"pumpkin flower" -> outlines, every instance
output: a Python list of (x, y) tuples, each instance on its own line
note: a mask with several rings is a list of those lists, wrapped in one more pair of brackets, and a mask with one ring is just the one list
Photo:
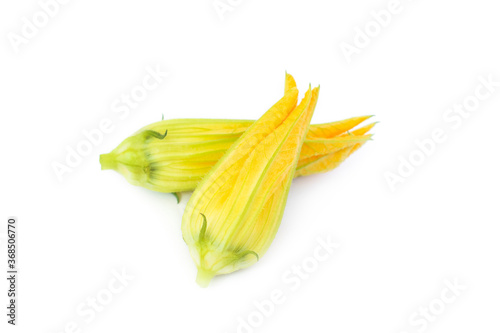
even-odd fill
[[(164, 120), (148, 125), (126, 139), (111, 152), (100, 156), (101, 170), (111, 169), (120, 173), (131, 184), (159, 192), (170, 193), (193, 191), (202, 179), (235, 142), (254, 122), (250, 120), (204, 119), (175, 119)], [(296, 173), (297, 177), (330, 171), (342, 163), (349, 155), (345, 149), (359, 147), (372, 138), (366, 131), (351, 131), (371, 116), (362, 116), (334, 122), (310, 126), (299, 157), (299, 167), (307, 164), (308, 168)], [(288, 74), (285, 85), (288, 91), (295, 86), (295, 80)], [(326, 161), (337, 161), (332, 163)], [(358, 149), (353, 149), (351, 153)]]
[(196, 188), (188, 203), (182, 219), (182, 234), (198, 270), (197, 283), (201, 286), (206, 287), (214, 276), (233, 272), (247, 267), (258, 261), (266, 252), (275, 237), (282, 218), (288, 194), (300, 153), (319, 94), (319, 88), (309, 89), (300, 104), (296, 106), (298, 94), (297, 88), (291, 85), (283, 97), (258, 120), (249, 127), (224, 154)]

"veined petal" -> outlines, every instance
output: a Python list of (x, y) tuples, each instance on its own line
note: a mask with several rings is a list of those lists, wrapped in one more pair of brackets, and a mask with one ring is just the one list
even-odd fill
[(326, 139), (335, 137), (345, 133), (373, 116), (362, 116), (360, 117), (355, 117), (339, 121), (329, 123), (314, 125), (310, 126), (309, 133), (308, 131), (307, 139), (314, 139), (321, 138)]
[(351, 155), (360, 148), (368, 141), (371, 139), (372, 135), (365, 135), (368, 131), (374, 127), (375, 123), (373, 123), (338, 137), (339, 138), (345, 137), (346, 138), (354, 137), (363, 139), (351, 146), (339, 150), (332, 153), (328, 153), (323, 155), (312, 156), (300, 159), (296, 168), (295, 177), (305, 176), (314, 174), (327, 172), (333, 170), (346, 160)]

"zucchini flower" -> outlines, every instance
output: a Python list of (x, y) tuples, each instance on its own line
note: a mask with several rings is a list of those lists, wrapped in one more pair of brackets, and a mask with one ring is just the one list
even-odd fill
[(282, 218), (288, 194), (300, 153), (319, 94), (319, 88), (309, 89), (300, 104), (296, 106), (298, 93), (297, 88), (292, 85), (286, 92), (283, 98), (273, 106), (238, 139), (198, 185), (188, 203), (182, 219), (182, 233), (198, 270), (197, 283), (201, 286), (206, 287), (214, 276), (233, 272), (251, 265), (264, 255), (275, 237)]
[[(110, 153), (101, 155), (100, 160), (102, 170), (112, 169), (124, 176), (129, 183), (159, 192), (170, 193), (193, 191), (197, 185), (235, 142), (255, 122), (251, 120), (203, 119), (175, 119), (161, 121), (146, 126), (124, 141)], [(332, 170), (342, 163), (346, 158), (371, 138), (367, 131), (350, 131), (371, 116), (362, 116), (334, 122), (310, 126), (300, 153), (298, 166), (309, 166), (297, 172), (295, 176), (303, 176)], [(287, 75), (285, 87), (289, 90), (296, 87), (292, 75)], [(353, 148), (350, 154), (345, 153), (348, 148)]]

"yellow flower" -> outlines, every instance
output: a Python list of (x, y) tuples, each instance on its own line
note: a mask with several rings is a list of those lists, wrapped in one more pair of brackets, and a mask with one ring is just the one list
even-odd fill
[[(203, 178), (232, 145), (254, 122), (250, 120), (176, 119), (157, 122), (143, 128), (124, 141), (110, 153), (101, 155), (100, 159), (102, 170), (112, 169), (123, 175), (131, 184), (144, 187), (155, 191), (169, 193), (192, 191)], [(303, 169), (295, 175), (307, 175), (324, 172), (334, 169), (348, 156), (347, 149), (352, 148), (351, 153), (371, 138), (365, 131), (352, 131), (347, 135), (349, 131), (371, 116), (363, 116), (340, 121), (310, 126), (300, 154), (299, 166), (308, 165), (307, 169)], [(289, 90), (296, 87), (292, 75), (287, 75), (285, 86)], [(335, 163), (326, 163), (334, 159)]]
[(314, 110), (319, 92), (318, 88), (308, 90), (300, 104), (296, 107), (298, 91), (293, 84), (286, 92), (283, 98), (254, 123), (248, 129), (231, 147), (197, 187), (189, 201), (183, 216), (182, 225), (183, 236), (198, 270), (197, 283), (206, 287), (215, 275), (226, 274), (250, 266), (264, 255), (274, 238), (279, 227), (302, 145)]

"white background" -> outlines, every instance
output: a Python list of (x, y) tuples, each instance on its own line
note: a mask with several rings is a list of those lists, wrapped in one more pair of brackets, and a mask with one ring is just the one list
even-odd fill
[[(221, 20), (210, 1), (119, 1), (75, 0), (60, 6), (58, 13), (16, 52), (8, 36), (20, 34), (25, 21), (41, 10), (37, 0), (2, 1), (0, 5), (0, 88), (2, 176), (1, 220), (13, 214), (19, 218), (19, 325), (14, 329), (5, 323), (6, 281), (1, 278), (1, 331), (56, 333), (65, 332), (236, 332), (240, 317), (245, 320), (257, 310), (253, 302), (268, 299), (275, 288), (284, 292), (287, 299), (251, 331), (258, 332), (417, 332), (424, 324), (412, 325), (409, 320), (420, 307), (438, 306), (448, 278), (468, 287), (420, 332), (493, 332), (499, 330), (500, 293), (498, 189), (500, 185), (498, 147), (500, 87), (456, 128), (442, 117), (448, 108), (474, 94), (481, 75), (500, 82), (499, 6), (492, 0), (458, 1), (401, 0), (401, 11), (348, 63), (339, 46), (344, 42), (352, 44), (357, 30), (373, 20), (369, 13), (387, 8), (389, 1), (270, 1), (244, 0)], [(108, 152), (140, 127), (164, 118), (197, 117), (256, 119), (282, 96), (285, 69), (295, 76), (302, 94), (310, 84), (321, 84), (321, 96), (312, 122), (319, 123), (368, 114), (376, 115), (375, 137), (334, 172), (298, 179), (293, 184), (280, 230), (269, 252), (254, 267), (217, 279), (205, 290), (195, 284), (196, 270), (180, 234), (181, 208), (171, 195), (155, 193), (130, 185), (114, 171), (100, 171), (99, 154)], [(114, 121), (114, 128), (60, 183), (52, 168), (53, 161), (64, 163), (67, 146), (74, 147), (85, 138), (81, 131), (95, 129), (105, 117)], [(148, 66), (169, 72), (169, 77), (123, 120), (111, 110), (113, 102), (142, 82)], [(384, 175), (388, 172), (397, 173), (400, 155), (406, 159), (418, 148), (414, 141), (428, 139), (436, 127), (444, 130), (447, 137), (393, 192)], [(341, 247), (304, 280), (295, 292), (281, 276), (313, 254), (317, 237), (338, 239)], [(90, 297), (104, 293), (115, 271), (124, 270), (135, 278), (87, 323), (76, 311)], [(1, 246), (2, 272), (6, 261), (4, 237)]]

